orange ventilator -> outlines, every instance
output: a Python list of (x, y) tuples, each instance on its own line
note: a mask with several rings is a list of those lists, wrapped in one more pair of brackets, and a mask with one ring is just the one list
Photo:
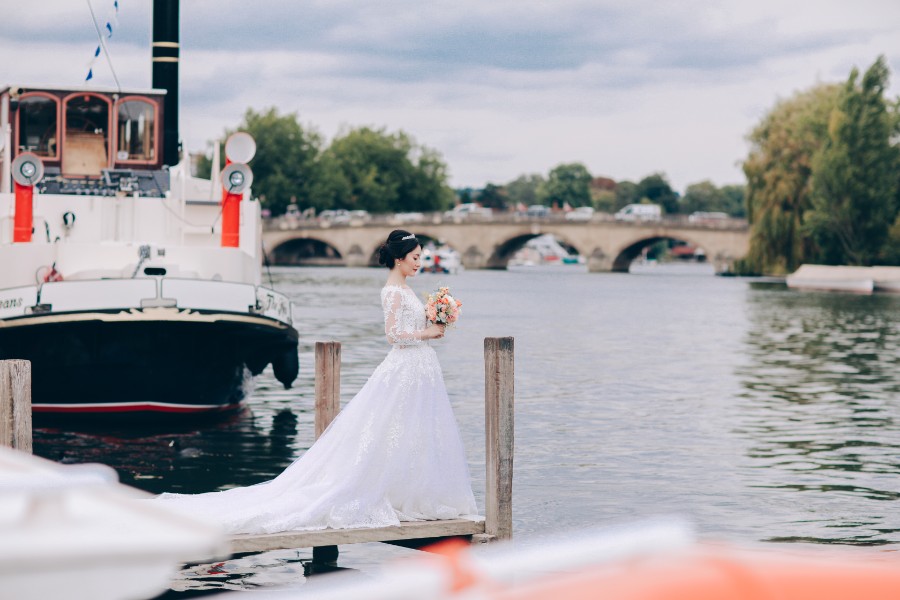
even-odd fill
[(242, 194), (234, 194), (225, 192), (223, 196), (222, 213), (222, 228), (221, 247), (239, 247), (240, 243), (240, 235), (239, 231), (240, 223), (240, 203), (242, 199)]
[(13, 242), (20, 243), (32, 241), (33, 218), (33, 186), (29, 185), (22, 185), (14, 181), (15, 199), (14, 232), (13, 237)]
[(223, 170), (221, 174), (223, 189), (222, 214), (222, 228), (221, 247), (240, 247), (240, 227), (241, 201), (245, 190), (249, 188), (252, 178), (252, 173), (247, 165), (240, 163), (230, 163)]
[(33, 195), (34, 187), (44, 176), (44, 166), (39, 156), (29, 152), (21, 152), (11, 164), (11, 172), (14, 182), (15, 207), (13, 241), (17, 243), (26, 243), (32, 241), (33, 220)]
[(240, 224), (241, 202), (244, 191), (250, 187), (253, 178), (252, 172), (246, 164), (254, 157), (256, 150), (256, 143), (252, 136), (245, 132), (237, 132), (230, 135), (225, 144), (226, 163), (221, 175), (223, 189), (222, 204), (222, 232), (221, 247), (240, 247)]

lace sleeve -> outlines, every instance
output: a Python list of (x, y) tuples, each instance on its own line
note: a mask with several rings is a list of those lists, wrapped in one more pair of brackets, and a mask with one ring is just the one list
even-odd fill
[(422, 332), (416, 329), (414, 316), (408, 309), (404, 310), (403, 301), (403, 290), (399, 288), (386, 288), (382, 292), (382, 300), (385, 322), (385, 332), (388, 342), (395, 345), (407, 346), (420, 345), (426, 343), (422, 338)]

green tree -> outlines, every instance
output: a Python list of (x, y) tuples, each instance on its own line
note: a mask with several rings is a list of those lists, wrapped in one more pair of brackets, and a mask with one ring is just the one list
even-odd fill
[(601, 212), (610, 213), (616, 212), (616, 195), (614, 191), (606, 189), (591, 188), (591, 201), (594, 209)]
[(504, 187), (488, 183), (478, 196), (478, 201), (482, 206), (498, 210), (506, 210), (508, 203), (508, 199), (507, 192)]
[[(340, 174), (319, 161), (322, 138), (315, 130), (301, 126), (295, 113), (280, 115), (275, 107), (258, 113), (251, 108), (246, 111), (242, 123), (234, 130), (226, 130), (224, 138), (236, 131), (245, 131), (254, 137), (257, 147), (256, 154), (250, 164), (254, 177), (252, 189), (255, 196), (276, 215), (284, 212), (292, 197), (298, 198), (303, 205), (319, 209), (331, 206), (346, 188), (346, 183), (341, 180)], [(208, 177), (211, 169), (211, 156), (201, 157), (198, 167), (198, 175)], [(224, 158), (224, 148), (220, 148), (220, 155)]]
[(900, 265), (900, 212), (896, 218), (888, 233), (888, 239), (882, 249), (879, 262), (886, 265)]
[(810, 256), (814, 249), (804, 232), (804, 215), (810, 206), (810, 185), (813, 157), (822, 146), (827, 135), (827, 126), (830, 113), (837, 104), (840, 86), (831, 84), (821, 84), (777, 103), (749, 135), (751, 150), (742, 167), (747, 178), (747, 214), (751, 227), (750, 249), (747, 256), (736, 265), (738, 271), (747, 274), (766, 274), (781, 275), (792, 272)]
[(733, 217), (742, 217), (746, 216), (745, 203), (745, 185), (727, 185), (720, 188), (707, 180), (701, 182), (689, 185), (680, 200), (680, 212), (688, 214), (699, 211), (710, 212), (723, 212)]
[(544, 187), (542, 197), (543, 203), (550, 205), (555, 204), (560, 207), (567, 203), (570, 207), (591, 206), (590, 184), (593, 177), (582, 163), (570, 163), (568, 164), (560, 164), (550, 171), (548, 179)]
[(514, 180), (504, 185), (509, 202), (514, 205), (519, 203), (526, 206), (537, 204), (540, 199), (540, 191), (546, 182), (543, 176), (539, 174), (523, 174)]
[(727, 199), (723, 210), (733, 217), (740, 218), (746, 217), (746, 186), (733, 184), (724, 186), (720, 189)]
[(679, 212), (679, 199), (678, 195), (671, 187), (665, 175), (661, 173), (654, 173), (643, 178), (638, 184), (638, 197), (642, 199), (646, 198), (652, 203), (662, 205), (664, 213), (671, 214)]
[(469, 203), (473, 202), (473, 192), (472, 188), (464, 188), (455, 190), (456, 197), (457, 203), (461, 204), (465, 203)]
[(615, 212), (630, 204), (639, 203), (641, 198), (639, 187), (635, 182), (624, 180), (617, 183), (615, 190)]
[(680, 200), (681, 208), (680, 212), (688, 213), (688, 214), (699, 211), (710, 212), (724, 212), (728, 202), (728, 198), (725, 193), (709, 180), (706, 180), (701, 182), (689, 185), (686, 190), (684, 195)]
[(447, 184), (447, 169), (439, 154), (435, 151), (415, 144), (411, 138), (402, 132), (392, 134), (362, 126), (349, 131), (334, 140), (326, 151), (325, 156), (336, 164), (349, 186), (350, 193), (339, 208), (364, 209), (375, 213), (442, 210), (452, 205), (454, 194)]
[(897, 148), (890, 143), (894, 125), (883, 95), (890, 75), (884, 57), (879, 57), (859, 81), (859, 72), (854, 68), (841, 93), (838, 106), (831, 111), (825, 143), (813, 162), (812, 207), (807, 225), (818, 245), (820, 261), (832, 264), (870, 265), (876, 261), (889, 237), (889, 228), (896, 218), (897, 172), (899, 165)]

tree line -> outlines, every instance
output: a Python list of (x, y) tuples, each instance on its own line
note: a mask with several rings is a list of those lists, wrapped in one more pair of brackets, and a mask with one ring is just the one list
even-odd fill
[[(248, 108), (241, 123), (235, 130), (226, 132), (225, 138), (234, 131), (245, 131), (253, 136), (257, 145), (257, 152), (251, 164), (254, 175), (253, 191), (263, 207), (275, 215), (283, 214), (290, 203), (319, 211), (330, 209), (362, 209), (376, 213), (444, 210), (453, 204), (455, 195), (447, 183), (447, 167), (438, 151), (418, 144), (404, 132), (389, 133), (385, 130), (366, 127), (348, 128), (326, 145), (322, 136), (313, 127), (301, 125), (296, 113), (280, 114), (274, 107), (260, 112)], [(203, 155), (198, 162), (198, 176), (208, 177), (211, 169), (211, 155)]]
[[(653, 173), (636, 182), (593, 176), (582, 163), (559, 164), (545, 177), (540, 174), (525, 174), (505, 184), (488, 183), (483, 189), (452, 190), (448, 185), (447, 166), (438, 151), (417, 144), (407, 133), (362, 127), (346, 129), (328, 145), (314, 127), (301, 125), (296, 113), (280, 114), (274, 107), (258, 112), (250, 108), (236, 129), (225, 132), (225, 138), (234, 131), (246, 131), (256, 139), (257, 153), (251, 164), (254, 174), (253, 192), (271, 215), (283, 214), (289, 204), (298, 204), (301, 209), (363, 209), (373, 213), (441, 211), (458, 202), (475, 202), (500, 211), (537, 204), (558, 208), (588, 206), (604, 212), (614, 212), (631, 203), (653, 203), (661, 205), (666, 213), (689, 213), (697, 211), (724, 212), (737, 218), (745, 215), (743, 185), (716, 186), (708, 180), (691, 185), (682, 197), (675, 191), (663, 173)], [(211, 153), (199, 157), (198, 176), (208, 177), (211, 169)]]
[(707, 180), (688, 186), (683, 196), (673, 189), (664, 173), (653, 173), (636, 182), (627, 180), (617, 181), (607, 177), (594, 177), (582, 163), (566, 163), (554, 167), (546, 177), (540, 174), (522, 175), (505, 184), (487, 184), (483, 190), (459, 190), (460, 201), (476, 201), (486, 206), (505, 211), (512, 207), (539, 204), (556, 208), (590, 206), (599, 211), (613, 213), (630, 204), (649, 203), (660, 205), (666, 214), (688, 214), (699, 211), (722, 212), (734, 217), (745, 217), (744, 185), (728, 185), (719, 187)]

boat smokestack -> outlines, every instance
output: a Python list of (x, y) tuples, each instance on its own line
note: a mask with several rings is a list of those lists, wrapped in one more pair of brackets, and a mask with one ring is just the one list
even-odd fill
[(179, 34), (180, 27), (179, 18), (179, 0), (153, 0), (152, 52), (152, 87), (168, 91), (164, 99), (163, 112), (164, 125), (163, 136), (163, 164), (173, 166), (179, 162), (179, 60), (180, 55)]

